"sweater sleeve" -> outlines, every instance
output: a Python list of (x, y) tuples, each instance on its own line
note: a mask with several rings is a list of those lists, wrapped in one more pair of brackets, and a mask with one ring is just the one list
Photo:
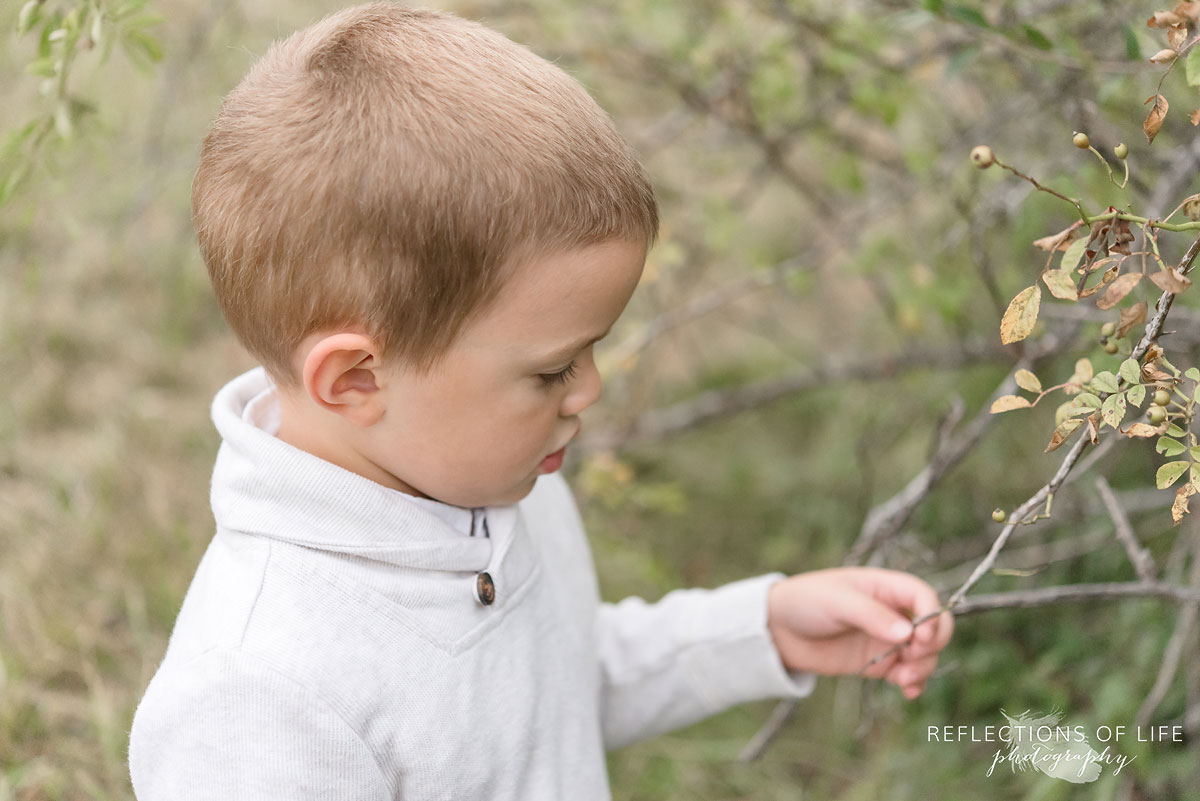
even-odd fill
[(596, 633), (601, 668), (603, 736), (607, 750), (691, 724), (734, 705), (769, 698), (805, 698), (814, 690), (816, 674), (786, 670), (767, 629), (767, 592), (771, 584), (786, 577), (780, 572), (737, 581), (711, 590), (677, 588), (652, 605), (637, 597), (599, 605)]
[(129, 762), (133, 788), (138, 801), (228, 801), (232, 799), (392, 799), (380, 768), (366, 744), (327, 702), (259, 659), (237, 652), (223, 650), (211, 652), (192, 662), (157, 673), (135, 713), (130, 737)]

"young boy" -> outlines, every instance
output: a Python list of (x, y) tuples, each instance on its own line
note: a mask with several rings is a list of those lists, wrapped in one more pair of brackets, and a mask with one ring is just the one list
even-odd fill
[(659, 222), (647, 177), (608, 117), (568, 74), (491, 30), (448, 14), (377, 3), (343, 10), (273, 46), (229, 96), (204, 142), (193, 188), (195, 227), (218, 300), (235, 333), (262, 364), (219, 390), (211, 414), (223, 439), (211, 482), (216, 531), (185, 598), (165, 656), (134, 716), (129, 753), (133, 786), (140, 801), (204, 799), (608, 799), (605, 750), (689, 724), (742, 701), (809, 695), (817, 674), (851, 673), (895, 643), (909, 643), (867, 671), (917, 697), (953, 631), (948, 612), (913, 631), (908, 618), (939, 608), (933, 588), (911, 575), (882, 569), (831, 569), (793, 576), (771, 573), (708, 590), (676, 589), (654, 605), (637, 598), (602, 604), (580, 516), (558, 467), (584, 412), (602, 393), (592, 347), (613, 326), (636, 288)]

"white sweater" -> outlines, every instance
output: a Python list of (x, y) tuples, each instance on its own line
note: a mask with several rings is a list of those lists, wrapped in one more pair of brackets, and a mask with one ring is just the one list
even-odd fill
[[(766, 630), (766, 590), (781, 572), (745, 579), (712, 590), (680, 588), (653, 605), (633, 596), (615, 604), (601, 603), (589, 547), (571, 491), (559, 472), (542, 475), (529, 495), (513, 506), (486, 507), (487, 534), (471, 525), (472, 512), (384, 487), (278, 440), (278, 398), (262, 367), (231, 380), (215, 397), (211, 413), (223, 440), (214, 467), (211, 498), (217, 529), (185, 597), (165, 655), (134, 716), (129, 751), (132, 785), (140, 801), (298, 799), (523, 799), (610, 799), (604, 751), (680, 727), (744, 701), (811, 694), (816, 676), (786, 671)], [(495, 600), (485, 605), (479, 593), (481, 571), (490, 575)]]

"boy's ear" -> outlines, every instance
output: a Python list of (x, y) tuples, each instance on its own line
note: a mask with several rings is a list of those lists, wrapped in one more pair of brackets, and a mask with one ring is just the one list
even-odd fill
[(302, 376), (303, 385), (308, 395), (318, 406), (338, 414), (354, 424), (366, 427), (374, 424), (383, 416), (385, 406), (378, 374), (381, 366), (378, 348), (370, 338), (356, 333), (342, 332), (321, 338), (309, 349), (303, 365)]

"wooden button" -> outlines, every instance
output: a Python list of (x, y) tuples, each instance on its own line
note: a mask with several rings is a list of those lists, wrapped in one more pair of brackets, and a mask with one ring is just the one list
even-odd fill
[(477, 574), (475, 589), (477, 598), (480, 603), (484, 605), (491, 605), (495, 599), (495, 588), (493, 580), (489, 573), (484, 571)]

